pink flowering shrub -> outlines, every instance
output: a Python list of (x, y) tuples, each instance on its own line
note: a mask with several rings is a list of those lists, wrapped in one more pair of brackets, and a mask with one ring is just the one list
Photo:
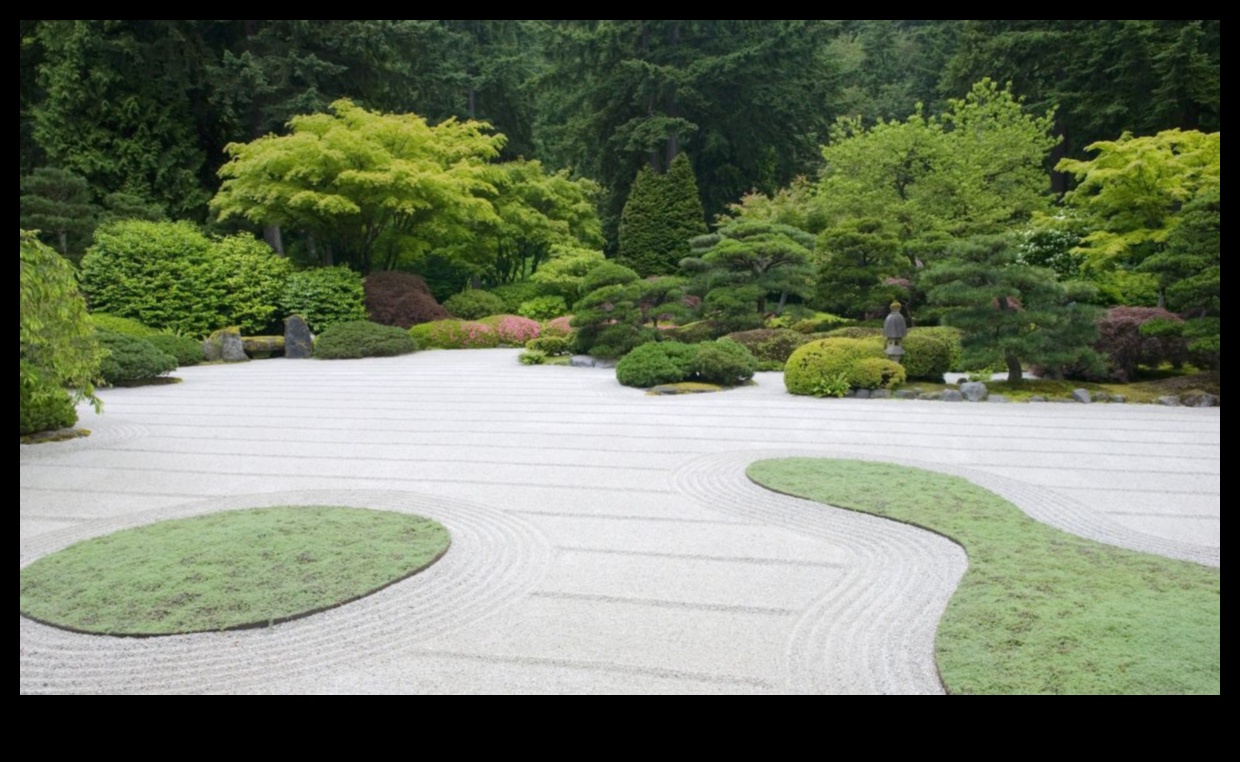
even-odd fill
[(541, 329), (541, 324), (535, 320), (515, 315), (498, 315), (485, 318), (481, 322), (491, 327), (498, 336), (499, 344), (505, 346), (515, 346), (524, 347), (529, 340), (540, 337)]
[(542, 329), (542, 335), (547, 336), (568, 337), (573, 331), (571, 324), (573, 317), (572, 315), (558, 317), (546, 322)]
[(408, 331), (420, 348), (425, 349), (437, 348), (446, 349), (491, 348), (498, 346), (500, 342), (499, 334), (489, 325), (478, 321), (440, 320), (412, 326)]

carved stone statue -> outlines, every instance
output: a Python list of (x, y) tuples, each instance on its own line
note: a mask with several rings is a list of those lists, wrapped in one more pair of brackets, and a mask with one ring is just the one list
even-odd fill
[(889, 359), (895, 362), (900, 362), (905, 352), (902, 346), (903, 339), (907, 334), (907, 324), (900, 311), (902, 305), (897, 301), (893, 301), (890, 306), (890, 311), (884, 322), (883, 335), (888, 340), (885, 352)]

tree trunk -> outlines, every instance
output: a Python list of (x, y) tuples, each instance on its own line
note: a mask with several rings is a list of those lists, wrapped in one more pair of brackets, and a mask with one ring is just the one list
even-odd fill
[(282, 237), (282, 232), (279, 225), (265, 225), (263, 232), (263, 237), (266, 243), (280, 256), (284, 256), (285, 252)]
[(1008, 370), (1008, 382), (1019, 382), (1023, 380), (1021, 363), (1015, 354), (1009, 352), (1005, 354), (1005, 359)]

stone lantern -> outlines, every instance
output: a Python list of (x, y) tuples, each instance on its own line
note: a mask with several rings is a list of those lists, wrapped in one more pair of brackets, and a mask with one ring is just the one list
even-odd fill
[(900, 311), (902, 306), (900, 302), (894, 300), (890, 306), (890, 311), (884, 322), (883, 334), (887, 342), (885, 352), (888, 358), (894, 362), (901, 363), (905, 351), (902, 344), (908, 330), (906, 322)]

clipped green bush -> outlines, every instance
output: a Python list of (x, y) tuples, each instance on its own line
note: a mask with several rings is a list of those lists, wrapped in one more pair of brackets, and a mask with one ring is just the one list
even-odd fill
[(957, 369), (961, 359), (961, 332), (957, 329), (949, 327), (916, 327), (909, 330), (903, 342), (905, 353), (902, 360), (908, 379), (919, 379), (941, 382), (944, 374)]
[(568, 307), (564, 299), (558, 296), (541, 296), (521, 304), (518, 314), (524, 317), (540, 321), (546, 321), (568, 313)]
[(416, 325), (409, 330), (409, 334), (421, 349), (457, 349), (491, 348), (499, 346), (499, 336), (491, 326), (475, 321), (442, 320)]
[(159, 350), (176, 358), (178, 366), (190, 366), (202, 363), (205, 359), (202, 342), (174, 334), (168, 333), (156, 333), (144, 338)]
[(524, 365), (540, 365), (545, 364), (548, 355), (544, 352), (537, 350), (528, 350), (521, 353), (518, 357), (519, 362)]
[(814, 338), (794, 330), (780, 328), (778, 329), (759, 329), (728, 334), (727, 338), (744, 346), (757, 358), (760, 370), (782, 370), (793, 351)]
[(891, 360), (871, 357), (867, 357), (854, 362), (848, 372), (848, 380), (852, 388), (865, 389), (893, 388), (903, 383), (906, 379), (905, 367)]
[[(804, 334), (809, 334), (830, 331), (846, 325), (851, 321), (847, 318), (824, 312), (815, 312), (810, 315), (790, 322), (791, 329)], [(777, 323), (771, 327), (786, 327)]]
[(349, 321), (331, 325), (316, 337), (312, 356), (322, 359), (348, 359), (396, 356), (414, 352), (419, 347), (406, 331), (393, 326), (386, 326), (367, 321)]
[(758, 366), (758, 362), (754, 355), (743, 345), (725, 338), (714, 342), (695, 345), (695, 350), (689, 367), (699, 381), (727, 386), (738, 385), (751, 379)]
[(345, 265), (293, 272), (288, 278), (280, 302), (281, 311), (286, 315), (298, 314), (304, 318), (313, 332), (318, 333), (337, 323), (366, 320), (365, 295), (361, 276)]
[(567, 338), (559, 336), (544, 336), (527, 341), (525, 346), (528, 350), (541, 352), (548, 356), (557, 356), (569, 354), (571, 350), (570, 344)]
[(496, 310), (488, 314), (514, 314), (518, 312), (520, 305), (541, 295), (541, 286), (537, 283), (526, 281), (521, 281), (493, 287), (489, 290), (491, 294), (501, 299), (503, 303), (502, 309)]
[(140, 338), (147, 338), (162, 333), (158, 330), (145, 325), (139, 321), (131, 318), (126, 318), (106, 313), (91, 313), (90, 322), (97, 329), (108, 330), (123, 334)]
[(808, 343), (794, 351), (786, 364), (784, 378), (787, 390), (792, 394), (809, 395), (820, 395), (824, 384), (832, 383), (842, 375), (852, 388), (859, 388), (854, 372), (854, 365), (860, 360), (871, 358), (886, 360), (882, 338), (828, 338)]
[(100, 346), (107, 352), (100, 365), (100, 375), (104, 382), (111, 385), (152, 379), (170, 372), (178, 367), (176, 357), (158, 349), (148, 340), (104, 330), (99, 330), (97, 334)]
[(19, 434), (23, 436), (34, 433), (70, 427), (77, 421), (77, 415), (68, 391), (56, 384), (43, 372), (31, 366), (24, 360), (19, 360), (20, 369), (19, 384)]
[(238, 325), (243, 334), (260, 334), (280, 329), (283, 316), (280, 310), (280, 301), (293, 267), (286, 257), (278, 256), (264, 241), (249, 235), (235, 235), (213, 240), (212, 255), (220, 270), (224, 284), (223, 308), (229, 325)]
[(661, 384), (681, 382), (689, 378), (692, 373), (692, 362), (697, 350), (694, 346), (673, 342), (659, 342), (640, 345), (628, 353), (616, 366), (616, 378), (622, 385), (645, 388)]
[(492, 293), (476, 289), (471, 289), (455, 294), (447, 299), (442, 306), (454, 317), (465, 320), (475, 320), (492, 315), (500, 314), (506, 312), (504, 300)]

